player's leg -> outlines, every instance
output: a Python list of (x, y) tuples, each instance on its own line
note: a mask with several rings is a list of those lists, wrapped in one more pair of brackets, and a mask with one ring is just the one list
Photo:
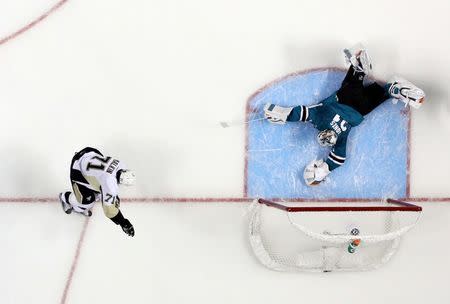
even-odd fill
[[(344, 50), (346, 60), (350, 67), (342, 83), (342, 87), (338, 92), (338, 96), (341, 103), (349, 105), (353, 107), (359, 107), (360, 113), (364, 115), (371, 112), (376, 107), (387, 99), (392, 97), (403, 102), (408, 105), (418, 109), (422, 104), (425, 97), (425, 92), (410, 82), (400, 77), (395, 77), (384, 87), (375, 83), (366, 87), (362, 90), (364, 77), (370, 73), (372, 69), (371, 61), (366, 50), (360, 43), (351, 48)], [(352, 98), (358, 99), (358, 101), (352, 102)]]
[(336, 92), (337, 98), (339, 103), (349, 106), (356, 110), (363, 115), (368, 114), (365, 110), (370, 102), (364, 88), (362, 79), (361, 81), (350, 80), (352, 81), (346, 83)]
[(70, 201), (70, 196), (71, 192), (61, 192), (59, 195), (59, 199), (62, 206), (63, 211), (67, 214), (68, 214), (72, 213), (73, 209), (73, 208), (69, 201)]
[[(59, 195), (59, 199), (62, 206), (63, 211), (67, 214), (71, 214), (74, 209), (71, 203), (75, 203), (73, 200), (72, 194), (69, 190), (68, 192), (61, 192)], [(72, 185), (74, 182), (73, 177), (74, 173), (74, 169), (73, 168), (74, 162), (80, 158), (86, 148), (78, 152), (76, 152), (71, 161), (70, 170), (70, 178)]]
[(344, 50), (347, 62), (350, 63), (350, 66), (340, 88), (336, 93), (339, 103), (347, 105), (358, 111), (361, 115), (365, 115), (369, 113), (380, 104), (390, 97), (384, 87), (376, 83), (373, 83), (367, 86), (364, 86), (364, 77), (371, 71), (372, 67), (367, 51), (361, 45), (357, 45), (352, 48)]
[(86, 206), (78, 202), (77, 198), (76, 197), (73, 192), (67, 191), (65, 192), (60, 193), (59, 198), (62, 205), (62, 207), (66, 214), (70, 214), (73, 210), (74, 211), (78, 213), (81, 213), (87, 216), (91, 216), (92, 212), (89, 209), (93, 206)]
[(370, 73), (372, 69), (371, 61), (366, 50), (361, 44), (358, 44), (349, 49), (344, 49), (344, 53), (346, 61), (350, 65), (346, 75), (343, 81), (341, 86), (344, 87), (350, 85), (356, 87), (362, 87), (363, 85), (364, 77)]
[[(92, 214), (91, 209), (98, 198), (99, 193), (83, 185), (82, 185), (75, 182), (72, 184), (73, 192), (68, 191), (60, 194), (60, 200), (64, 211), (69, 214), (72, 210), (78, 213), (81, 213), (87, 216), (91, 216)], [(65, 210), (71, 210), (68, 212)]]
[(351, 86), (358, 87), (363, 87), (363, 85), (364, 79), (366, 75), (367, 74), (362, 71), (357, 71), (353, 65), (350, 65), (348, 69), (345, 77), (341, 84), (341, 87)]
[(405, 107), (407, 105), (411, 106), (415, 108), (420, 108), (423, 103), (425, 98), (425, 94), (423, 90), (419, 88), (410, 82), (400, 77), (396, 76), (386, 85), (386, 89), (391, 97), (395, 98), (395, 102), (399, 100), (405, 103)]
[(369, 113), (378, 106), (385, 101), (391, 97), (388, 93), (386, 86), (383, 86), (375, 82), (364, 88), (364, 95), (366, 96), (365, 101), (361, 106), (361, 112), (365, 115)]
[(357, 111), (362, 115), (366, 115), (390, 97), (386, 88), (382, 86), (377, 83), (373, 83), (365, 87), (357, 87), (349, 85), (341, 88), (337, 93), (339, 103), (347, 105), (351, 107)]
[(363, 115), (363, 110), (368, 102), (364, 86), (364, 80), (366, 73), (362, 67), (358, 67), (352, 64), (351, 64), (343, 81), (340, 88), (336, 93), (339, 103), (347, 105), (355, 109)]
[(69, 214), (73, 211), (84, 214), (90, 217), (92, 213), (90, 210), (97, 199), (98, 192), (95, 191), (83, 185), (84, 184), (89, 184), (89, 182), (85, 179), (80, 170), (74, 169), (74, 164), (82, 155), (96, 149), (90, 148), (86, 148), (75, 154), (71, 161), (70, 172), (70, 178), (72, 186), (73, 192), (68, 191), (60, 194), (59, 196), (62, 207), (65, 213)]
[(364, 87), (363, 93), (364, 97), (360, 99), (360, 103), (355, 107), (363, 116), (369, 113), (389, 98), (394, 98), (394, 104), (399, 100), (412, 107), (419, 108), (423, 103), (425, 95), (423, 91), (411, 83), (403, 79), (397, 78), (395, 80), (383, 86), (377, 83), (372, 83), (371, 85)]
[(345, 59), (347, 63), (354, 67), (355, 71), (363, 73), (367, 75), (371, 72), (372, 68), (371, 60), (367, 52), (367, 51), (363, 45), (359, 43), (350, 48), (344, 50)]

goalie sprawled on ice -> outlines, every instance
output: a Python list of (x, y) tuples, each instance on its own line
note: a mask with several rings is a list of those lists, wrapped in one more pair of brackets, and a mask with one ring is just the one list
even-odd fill
[(266, 104), (264, 108), (265, 117), (272, 123), (281, 124), (288, 122), (311, 122), (319, 132), (316, 138), (321, 146), (332, 147), (326, 160), (321, 159), (312, 161), (305, 169), (303, 175), (307, 185), (317, 185), (324, 181), (331, 171), (343, 165), (346, 159), (347, 138), (352, 127), (356, 127), (364, 120), (364, 116), (368, 114), (387, 99), (394, 98), (394, 103), (400, 100), (407, 106), (418, 108), (422, 105), (425, 95), (423, 91), (411, 83), (399, 77), (394, 77), (392, 81), (383, 86), (375, 82), (368, 85), (364, 85), (364, 77), (368, 75), (372, 68), (370, 60), (366, 50), (360, 44), (352, 48), (344, 50), (345, 57), (350, 66), (339, 90), (321, 102), (310, 106), (283, 107), (273, 104)]

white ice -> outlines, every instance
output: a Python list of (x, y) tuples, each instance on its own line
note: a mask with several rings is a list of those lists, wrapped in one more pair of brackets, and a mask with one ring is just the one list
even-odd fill
[[(136, 236), (132, 240), (105, 217), (98, 205), (88, 223), (82, 216), (65, 216), (56, 202), (38, 202), (39, 198), (55, 198), (58, 192), (69, 188), (68, 167), (73, 153), (85, 146), (94, 146), (124, 161), (137, 172), (138, 185), (122, 195), (129, 198), (241, 198), (243, 193), (245, 135), (243, 127), (221, 128), (218, 121), (244, 119), (246, 99), (262, 86), (289, 73), (314, 67), (344, 66), (341, 49), (360, 41), (369, 49), (373, 61), (375, 77), (386, 79), (397, 73), (425, 90), (428, 99), (422, 108), (412, 113), (411, 170), (411, 195), (416, 197), (449, 198), (450, 163), (447, 159), (450, 142), (449, 104), (450, 56), (449, 19), (450, 3), (446, 0), (418, 1), (308, 1), (166, 0), (106, 1), (68, 0), (64, 5), (30, 30), (0, 45), (0, 98), (2, 102), (0, 186), (0, 303), (294, 303), (346, 303), (355, 301), (367, 303), (446, 303), (450, 301), (448, 282), (450, 247), (447, 243), (450, 226), (450, 204), (426, 202), (424, 214), (418, 226), (407, 235), (398, 253), (385, 268), (367, 273), (312, 275), (275, 273), (261, 267), (251, 254), (246, 238), (246, 203), (123, 203), (122, 212), (135, 224)], [(37, 18), (58, 1), (15, 0), (0, 3), (0, 41)], [(22, 203), (13, 201), (34, 198), (32, 202)]]

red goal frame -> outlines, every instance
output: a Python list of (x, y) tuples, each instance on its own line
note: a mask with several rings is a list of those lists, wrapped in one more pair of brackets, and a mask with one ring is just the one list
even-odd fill
[(388, 198), (386, 202), (392, 205), (388, 206), (319, 206), (295, 206), (295, 207), (283, 205), (282, 203), (279, 203), (265, 199), (259, 197), (258, 203), (262, 204), (282, 210), (289, 212), (352, 212), (381, 212), (385, 211), (389, 212), (391, 211), (414, 212), (422, 212), (422, 207), (409, 203), (393, 199)]

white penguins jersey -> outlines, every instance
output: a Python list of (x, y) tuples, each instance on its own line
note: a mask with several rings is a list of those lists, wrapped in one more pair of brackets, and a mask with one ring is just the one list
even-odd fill
[(82, 156), (79, 160), (75, 161), (72, 168), (80, 171), (89, 184), (81, 183), (77, 181), (77, 183), (81, 184), (95, 191), (100, 192), (102, 201), (104, 208), (109, 206), (118, 208), (119, 199), (118, 201), (119, 187), (117, 177), (117, 171), (126, 169), (122, 162), (109, 156), (103, 156), (95, 152), (88, 152)]

